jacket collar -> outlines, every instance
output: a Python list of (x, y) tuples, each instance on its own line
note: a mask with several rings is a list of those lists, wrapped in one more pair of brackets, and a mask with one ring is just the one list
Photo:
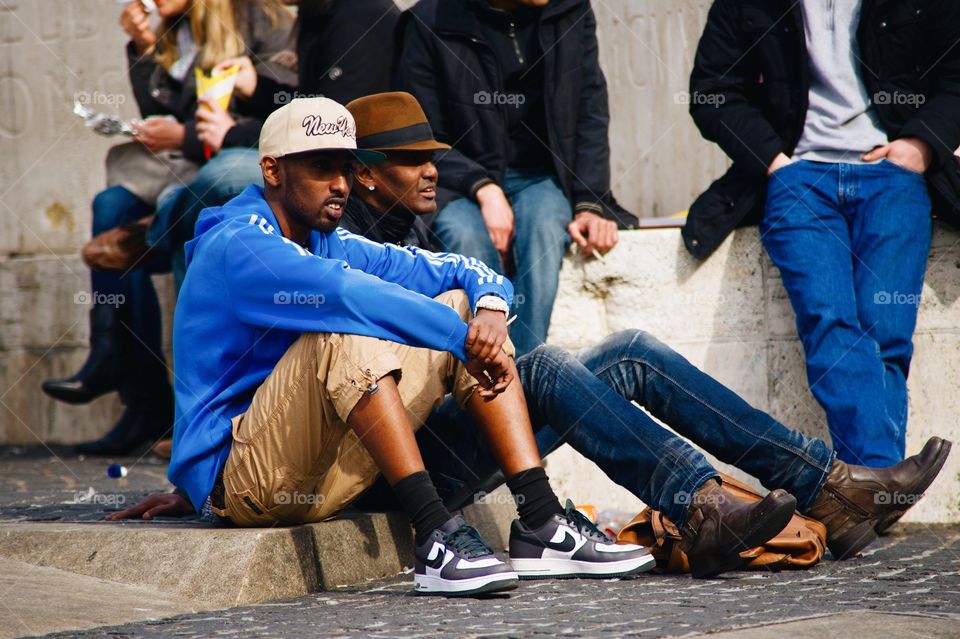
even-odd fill
[[(476, 1), (487, 1), (485, 0), (437, 0), (436, 31), (441, 32), (454, 33), (475, 39), (479, 39), (480, 31), (476, 14), (470, 5)], [(552, 19), (586, 3), (585, 0), (552, 0), (549, 4), (542, 9), (541, 21)]]

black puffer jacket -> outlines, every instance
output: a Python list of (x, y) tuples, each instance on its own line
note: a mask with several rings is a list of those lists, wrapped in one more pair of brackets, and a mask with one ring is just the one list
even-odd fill
[(299, 84), (278, 82), (270, 78), (261, 77), (248, 103), (252, 111), (264, 118), (295, 96), (322, 95), (343, 104), (359, 97), (390, 90), (395, 48), (395, 34), (400, 13), (392, 0), (302, 0), (299, 7), (296, 35), (296, 47), (299, 64)]
[[(693, 203), (683, 233), (687, 249), (698, 258), (708, 257), (736, 226), (762, 219), (766, 185), (766, 169), (780, 151), (791, 156), (804, 129), (810, 80), (801, 5), (793, 0), (714, 0), (697, 52), (690, 84), (690, 112), (704, 137), (717, 143), (733, 160), (733, 167)], [(927, 176), (936, 215), (956, 224), (960, 219), (960, 160), (953, 154), (960, 144), (960, 4), (954, 0), (863, 0), (858, 36), (863, 79), (888, 138), (917, 137), (930, 144), (936, 158)]]
[[(143, 117), (154, 115), (172, 115), (185, 125), (183, 152), (186, 157), (198, 163), (205, 162), (203, 143), (197, 138), (195, 115), (197, 108), (195, 75), (192, 67), (182, 83), (169, 75), (151, 56), (140, 56), (132, 42), (127, 44), (128, 69), (133, 92)], [(296, 75), (287, 61), (292, 58), (292, 54), (285, 56), (279, 55), (291, 46), (292, 15), (285, 11), (281, 12), (275, 24), (257, 0), (235, 0), (238, 5), (238, 25), (247, 48), (247, 54), (254, 62), (258, 75), (289, 83), (295, 82)], [(241, 101), (234, 100), (229, 111), (237, 122), (225, 135), (223, 146), (257, 147), (262, 120)]]
[[(423, 0), (402, 17), (401, 30), (403, 40), (397, 67), (398, 87), (416, 96), (426, 112), (436, 138), (453, 145), (454, 149), (439, 156), (437, 164), (440, 174), (438, 201), (439, 205), (457, 197), (472, 197), (478, 187), (490, 181), (502, 183), (507, 166), (507, 104), (495, 104), (489, 97), (504, 91), (495, 54), (485, 42), (470, 0)], [(544, 97), (548, 143), (553, 152), (552, 160), (560, 185), (576, 210), (592, 210), (619, 222), (622, 228), (635, 225), (637, 219), (618, 204), (610, 191), (609, 113), (606, 83), (599, 65), (595, 15), (588, 0), (555, 0), (542, 9), (539, 19), (539, 43), (544, 55)]]

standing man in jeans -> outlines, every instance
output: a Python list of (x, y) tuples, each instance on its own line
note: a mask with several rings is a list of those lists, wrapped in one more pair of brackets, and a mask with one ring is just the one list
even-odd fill
[(805, 351), (809, 386), (827, 413), (830, 432), (840, 459), (879, 468), (903, 460), (908, 407), (906, 385), (919, 300), (931, 238), (931, 197), (924, 174), (930, 179), (941, 202), (956, 207), (957, 193), (941, 186), (944, 173), (957, 170), (953, 153), (960, 143), (960, 6), (947, 0), (815, 0), (759, 2), (744, 0), (715, 0), (698, 50), (691, 80), (691, 114), (705, 137), (718, 143), (734, 161), (734, 167), (694, 204), (685, 236), (689, 250), (703, 258), (756, 207), (763, 206), (762, 242), (779, 271), (793, 306)]
[(423, 0), (405, 16), (403, 47), (397, 70), (401, 88), (417, 96), (438, 139), (454, 147), (438, 157), (440, 211), (431, 227), (442, 250), (472, 256), (512, 278), (517, 290), (516, 311), (518, 319), (510, 330), (519, 355), (533, 349), (545, 340), (557, 290), (562, 258), (571, 237), (587, 256), (606, 253), (616, 244), (618, 226), (631, 226), (636, 220), (616, 203), (610, 191), (607, 90), (598, 59), (595, 18), (589, 0)]

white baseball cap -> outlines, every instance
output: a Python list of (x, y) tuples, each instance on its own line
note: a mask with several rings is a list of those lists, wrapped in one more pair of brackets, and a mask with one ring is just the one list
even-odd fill
[(382, 161), (385, 157), (384, 153), (357, 149), (355, 120), (352, 115), (343, 105), (325, 97), (295, 98), (269, 115), (262, 127), (259, 140), (259, 158), (270, 157), (278, 158), (289, 155), (307, 152), (330, 151), (349, 151), (361, 161), (370, 164)]

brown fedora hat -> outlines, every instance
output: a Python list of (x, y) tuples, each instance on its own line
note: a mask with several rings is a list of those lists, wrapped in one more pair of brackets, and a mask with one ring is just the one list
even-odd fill
[(450, 149), (449, 145), (436, 141), (423, 109), (414, 96), (405, 92), (387, 92), (362, 97), (349, 102), (346, 107), (354, 117), (356, 125), (357, 144), (359, 149), (383, 151), (438, 151)]

